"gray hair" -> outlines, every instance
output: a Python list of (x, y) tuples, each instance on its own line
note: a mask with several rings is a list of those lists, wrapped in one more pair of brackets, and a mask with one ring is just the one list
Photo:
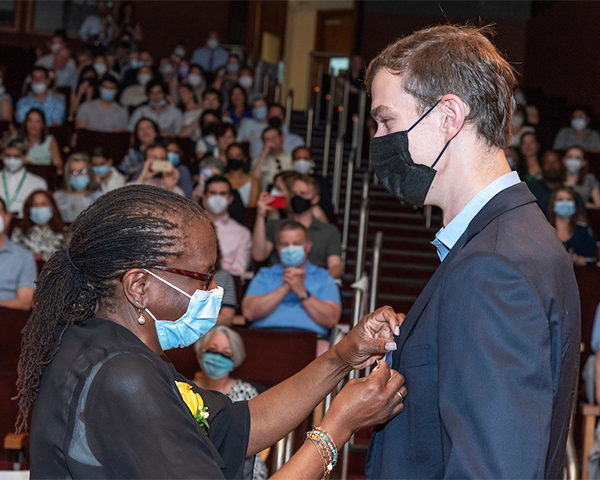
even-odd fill
[(222, 175), (223, 174), (225, 170), (225, 166), (222, 161), (216, 158), (212, 157), (207, 157), (201, 161), (199, 166), (201, 170), (205, 168), (218, 168)]
[(206, 346), (214, 334), (219, 333), (223, 333), (228, 338), (232, 352), (233, 368), (236, 368), (243, 363), (246, 354), (244, 344), (241, 336), (229, 327), (222, 325), (217, 325), (212, 328), (201, 338), (194, 344), (194, 350), (199, 363)]
[(24, 154), (28, 153), (29, 147), (28, 140), (17, 131), (9, 132), (11, 131), (6, 131), (3, 135), (0, 144), (0, 150), (4, 151), (9, 148), (15, 148), (19, 150)]

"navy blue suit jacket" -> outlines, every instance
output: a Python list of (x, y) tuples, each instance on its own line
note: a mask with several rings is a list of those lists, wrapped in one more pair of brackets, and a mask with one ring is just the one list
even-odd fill
[(571, 259), (537, 205), (526, 185), (521, 183), (498, 193), (476, 216), (442, 263), (409, 312), (402, 326), (392, 366), (405, 376), (408, 391), (404, 412), (375, 430), (367, 459), (366, 478), (419, 478), (490, 479), (562, 478), (564, 455), (578, 371), (580, 336), (580, 302)]

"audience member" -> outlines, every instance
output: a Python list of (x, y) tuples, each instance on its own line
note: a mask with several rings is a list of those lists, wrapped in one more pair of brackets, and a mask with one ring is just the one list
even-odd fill
[(82, 103), (91, 101), (99, 97), (99, 78), (97, 73), (93, 66), (85, 66), (80, 72), (77, 89), (72, 91), (69, 109), (69, 121), (74, 121), (78, 108)]
[(168, 104), (166, 98), (168, 94), (168, 88), (166, 84), (159, 80), (153, 80), (146, 85), (146, 93), (149, 100), (147, 105), (143, 105), (137, 108), (132, 114), (130, 120), (130, 130), (133, 131), (135, 126), (140, 118), (148, 118), (156, 122), (159, 127), (162, 136), (177, 136), (181, 130), (183, 122), (183, 116), (181, 111), (172, 105)]
[(588, 225), (578, 221), (577, 204), (577, 193), (570, 187), (558, 187), (552, 194), (549, 202), (547, 214), (549, 221), (556, 230), (559, 238), (563, 243), (571, 256), (575, 265), (584, 266), (588, 264), (596, 265), (598, 254), (597, 241)]
[[(163, 80), (168, 84), (171, 96), (173, 101), (176, 101), (176, 90), (179, 83), (184, 83), (188, 73), (189, 67), (185, 70), (180, 69), (181, 61), (185, 59), (185, 45), (182, 41), (178, 41), (173, 50), (169, 56), (161, 59), (159, 66), (159, 72), (162, 76)], [(183, 72), (184, 76), (179, 75)]]
[(106, 1), (99, 0), (96, 4), (96, 13), (87, 16), (84, 20), (79, 30), (79, 37), (86, 43), (87, 43), (92, 51), (99, 52), (103, 51), (108, 45), (113, 38), (113, 20), (110, 14), (110, 11)]
[(309, 258), (312, 247), (310, 231), (303, 225), (293, 220), (280, 224), (275, 232), (276, 247), (281, 259), (281, 264), (261, 268), (250, 284), (242, 303), (243, 316), (251, 323), (251, 328), (282, 328), (306, 330), (317, 332), (320, 340), (328, 340), (329, 330), (339, 322), (342, 312), (340, 295), (334, 279), (327, 271), (311, 263)]
[(222, 176), (224, 173), (225, 167), (221, 161), (213, 157), (207, 157), (198, 163), (198, 173), (193, 176), (196, 186), (192, 195), (192, 201), (196, 203), (200, 203), (204, 196), (205, 185), (207, 180), (216, 175)]
[(589, 173), (588, 164), (585, 151), (580, 147), (572, 147), (567, 150), (563, 158), (563, 162), (566, 170), (566, 178), (564, 184), (566, 186), (572, 187), (575, 192), (582, 198), (586, 205), (586, 208), (600, 209), (600, 187), (598, 179), (593, 173)]
[(5, 121), (12, 122), (13, 118), (13, 104), (11, 95), (7, 93), (4, 85), (5, 71), (5, 67), (2, 65), (0, 65), (0, 121)]
[(232, 187), (225, 176), (214, 176), (206, 181), (203, 201), (203, 205), (209, 218), (215, 227), (221, 253), (221, 267), (236, 276), (243, 276), (250, 264), (251, 256), (251, 233), (248, 229), (229, 217), (228, 208), (233, 202)]
[(315, 163), (309, 148), (301, 146), (293, 150), (292, 154), (293, 168), (298, 173), (311, 176), (319, 184), (319, 205), (323, 212), (333, 212), (331, 185), (329, 179), (314, 172)]
[[(284, 107), (279, 104), (274, 104), (269, 107), (267, 119), (270, 126), (277, 127), (281, 129), (283, 136), (283, 149), (289, 152), (293, 151), (297, 148), (305, 145), (304, 139), (300, 136), (296, 134), (290, 133), (288, 128), (285, 124), (285, 120), (286, 112)], [(254, 151), (262, 152), (263, 147), (262, 142), (262, 138), (258, 138), (258, 142), (255, 142)], [(256, 155), (251, 152), (251, 156), (255, 159)]]
[(19, 124), (23, 122), (28, 111), (32, 108), (40, 108), (44, 113), (47, 121), (49, 125), (59, 125), (63, 123), (65, 119), (65, 105), (53, 96), (49, 95), (48, 90), (50, 83), (48, 76), (48, 69), (38, 66), (33, 68), (31, 75), (31, 92), (26, 96), (20, 99), (16, 105), (16, 120)]
[(128, 86), (124, 89), (120, 99), (121, 103), (126, 107), (136, 107), (149, 100), (146, 93), (146, 87), (153, 78), (152, 69), (147, 66), (142, 66), (137, 69), (136, 83)]
[[(218, 391), (227, 396), (233, 402), (246, 401), (256, 397), (259, 393), (252, 384), (239, 380), (230, 377), (230, 372), (242, 364), (245, 357), (245, 351), (243, 341), (240, 335), (226, 326), (220, 325), (218, 320), (218, 325), (214, 327), (194, 345), (197, 359), (202, 371), (197, 374), (194, 381), (199, 387), (207, 390)], [(261, 456), (263, 452), (245, 460), (243, 474), (243, 480), (266, 480), (268, 476), (268, 470)], [(267, 449), (263, 454), (266, 460)]]
[(166, 146), (168, 159), (179, 172), (180, 176), (177, 184), (183, 191), (187, 198), (191, 198), (193, 190), (193, 183), (191, 174), (189, 168), (185, 165), (181, 164), (181, 159), (182, 153), (178, 143), (172, 140), (166, 143)]
[(39, 165), (56, 165), (58, 175), (62, 174), (62, 159), (58, 143), (52, 134), (50, 134), (46, 122), (44, 112), (37, 108), (32, 108), (26, 115), (25, 120), (21, 126), (20, 131), (22, 138), (26, 139), (29, 146), (27, 154), (27, 163)]
[(113, 29), (113, 38), (118, 38), (125, 33), (129, 34), (132, 40), (139, 42), (143, 42), (143, 31), (140, 22), (136, 19), (134, 6), (134, 2), (128, 1), (121, 5), (117, 21)]
[(561, 128), (555, 138), (553, 145), (553, 149), (558, 150), (565, 150), (573, 146), (578, 146), (589, 152), (600, 152), (600, 133), (595, 130), (589, 129), (590, 117), (583, 109), (575, 109), (572, 115), (570, 127)]
[(199, 119), (199, 127), (201, 136), (197, 140), (195, 148), (196, 158), (200, 160), (206, 157), (218, 155), (217, 148), (217, 141), (216, 134), (220, 124), (220, 116), (218, 110), (204, 109)]
[(227, 163), (225, 176), (229, 181), (233, 189), (237, 190), (244, 206), (244, 207), (255, 208), (260, 194), (260, 183), (256, 179), (251, 177), (248, 173), (249, 167), (249, 160), (245, 154), (243, 146), (238, 143), (232, 143), (226, 150)]
[[(169, 162), (166, 148), (162, 145), (158, 144), (148, 146), (144, 153), (144, 161), (143, 168), (140, 174), (132, 183), (138, 184), (153, 185), (171, 191), (180, 195), (185, 196), (184, 192), (177, 184), (180, 177), (179, 171)], [(167, 163), (172, 166), (167, 170), (164, 166)], [(155, 162), (162, 162), (156, 165)]]
[(247, 93), (239, 84), (235, 84), (231, 89), (229, 93), (228, 114), (233, 124), (237, 127), (239, 126), (242, 119), (247, 118), (252, 118), (252, 109), (248, 108), (247, 97)]
[(92, 66), (93, 62), (94, 56), (91, 51), (87, 47), (77, 53), (76, 58), (77, 60), (76, 65), (77, 63), (78, 74), (80, 75), (85, 67)]
[(360, 54), (355, 54), (350, 57), (349, 64), (349, 68), (343, 76), (338, 76), (336, 80), (336, 98), (339, 99), (343, 98), (346, 79), (349, 83), (349, 92), (352, 94), (358, 94), (361, 90), (365, 90), (364, 78), (365, 70), (365, 63), (363, 58)]
[(124, 174), (130, 176), (140, 169), (144, 163), (145, 151), (150, 145), (154, 145), (160, 141), (160, 133), (158, 125), (152, 120), (147, 118), (140, 118), (135, 126), (133, 133), (134, 140), (133, 145), (129, 150), (117, 168)]
[(296, 179), (300, 177), (299, 173), (293, 170), (287, 170), (282, 172), (281, 172), (275, 176), (269, 193), (275, 200), (275, 197), (283, 197), (285, 200), (285, 204), (283, 207), (279, 206), (268, 212), (266, 219), (271, 220), (287, 219), (292, 217), (293, 213), (291, 206), (291, 199), (293, 195), (293, 185)]
[(213, 73), (221, 66), (226, 65), (229, 55), (225, 49), (219, 47), (219, 36), (217, 32), (213, 31), (209, 33), (205, 46), (199, 48), (194, 51), (192, 57), (192, 62), (201, 66), (204, 71), (208, 73)]
[(539, 113), (537, 107), (532, 105), (528, 104), (524, 90), (521, 87), (517, 86), (513, 90), (513, 95), (518, 107), (525, 109), (526, 116), (525, 121), (526, 124), (535, 126), (539, 124)]
[(2, 268), (0, 272), (0, 307), (27, 310), (31, 308), (37, 275), (37, 267), (32, 253), (23, 248), (16, 245), (9, 240), (7, 233), (11, 222), (11, 214), (2, 198), (0, 198), (0, 264)]
[(268, 125), (267, 115), (268, 113), (266, 100), (263, 98), (256, 98), (252, 104), (252, 118), (243, 119), (238, 130), (237, 141), (240, 142), (249, 142), (250, 146), (250, 154), (251, 158), (255, 158), (259, 156), (262, 150), (262, 133)]
[(508, 164), (512, 171), (514, 171), (517, 169), (517, 165), (519, 156), (517, 149), (513, 147), (508, 147), (504, 149), (505, 158), (506, 158)]
[(51, 192), (39, 190), (34, 192), (29, 196), (24, 205), (24, 215), (12, 232), (11, 239), (13, 243), (32, 252), (36, 260), (47, 261), (53, 253), (65, 247), (64, 225), (54, 199)]
[(96, 182), (103, 194), (121, 187), (125, 185), (125, 178), (113, 165), (113, 159), (107, 157), (103, 146), (99, 146), (94, 148), (91, 159)]
[(115, 100), (117, 93), (118, 82), (112, 75), (107, 74), (100, 79), (100, 99), (84, 102), (78, 109), (75, 125), (76, 129), (85, 129), (103, 132), (117, 132), (126, 131), (128, 124), (128, 114), (127, 110), (118, 104)]
[(528, 183), (529, 189), (536, 198), (537, 204), (544, 214), (548, 217), (548, 206), (553, 192), (562, 186), (565, 178), (565, 168), (558, 153), (552, 150), (548, 150), (543, 155), (541, 163), (541, 179), (534, 179)]
[[(53, 67), (54, 59), (54, 54), (58, 51), (62, 49), (67, 48), (67, 34), (65, 30), (61, 29), (54, 31), (51, 36), (47, 43), (47, 46), (50, 52), (41, 56), (37, 59), (34, 65), (43, 67), (48, 69)], [(71, 59), (72, 66), (76, 68), (75, 61)]]
[(196, 98), (201, 98), (201, 97), (207, 86), (206, 83), (206, 77), (205, 73), (200, 65), (195, 64), (191, 64), (189, 67), (188, 74), (186, 78), (187, 83), (192, 86)]
[(65, 172), (64, 185), (62, 189), (55, 192), (54, 196), (63, 221), (67, 223), (72, 223), (78, 215), (102, 195), (102, 191), (97, 188), (94, 171), (88, 155), (81, 153), (77, 153), (69, 156), (65, 165)]
[(229, 93), (233, 87), (233, 86), (238, 84), (239, 77), (241, 64), (239, 55), (234, 53), (230, 53), (229, 57), (225, 66), (225, 75), (221, 79), (221, 91), (225, 94)]
[(71, 52), (67, 47), (62, 35), (66, 35), (64, 31), (55, 32), (50, 45), (53, 50), (48, 54), (41, 57), (35, 62), (35, 66), (40, 66), (48, 69), (54, 69), (56, 77), (56, 87), (68, 87), (72, 89), (77, 87), (78, 73), (75, 62), (71, 56)]
[(251, 69), (248, 67), (243, 67), (240, 71), (239, 81), (238, 82), (246, 91), (249, 103), (253, 104), (253, 103), (257, 98), (262, 97), (262, 93), (259, 89), (254, 86), (254, 78)]
[(215, 110), (221, 114), (222, 110), (222, 104), (221, 93), (217, 90), (212, 88), (208, 88), (203, 92), (202, 97), (202, 106), (203, 110)]
[(27, 154), (28, 148), (27, 142), (18, 135), (6, 132), (2, 140), (2, 152), (3, 168), (0, 172), (2, 180), (2, 186), (0, 189), (0, 197), (4, 202), (4, 209), (8, 212), (13, 213), (16, 217), (21, 218), (23, 214), (23, 207), (26, 200), (34, 190), (47, 190), (48, 188), (46, 180), (27, 171), (25, 167), (25, 159)]
[[(600, 374), (600, 370), (595, 366), (596, 360), (596, 356), (600, 347), (600, 303), (596, 309), (592, 330), (590, 346), (592, 353), (586, 362), (582, 370), (582, 376), (585, 382), (586, 397), (589, 404), (593, 404), (600, 405), (600, 389), (596, 388), (599, 382), (596, 381), (596, 377)], [(588, 478), (595, 478), (597, 477), (592, 477), (588, 476)]]
[(254, 159), (252, 166), (251, 175), (261, 182), (261, 188), (264, 192), (272, 182), (275, 175), (282, 171), (292, 169), (292, 162), (291, 155), (289, 151), (284, 150), (283, 146), (284, 140), (280, 127), (269, 126), (262, 133), (263, 149), (259, 156)]
[(516, 147), (520, 145), (521, 141), (521, 137), (526, 133), (535, 133), (535, 128), (529, 125), (525, 125), (526, 117), (526, 112), (524, 108), (518, 108), (515, 112), (512, 119), (511, 140), (509, 145), (512, 147)]
[(520, 154), (517, 160), (516, 170), (522, 181), (529, 182), (541, 178), (542, 173), (541, 172), (539, 158), (539, 152), (540, 146), (535, 133), (529, 132), (521, 135), (520, 149)]
[[(339, 232), (335, 226), (321, 222), (315, 218), (312, 207), (319, 204), (318, 184), (311, 177), (304, 175), (295, 180), (292, 189), (293, 196), (290, 202), (293, 213), (292, 219), (308, 229), (312, 242), (312, 248), (307, 258), (316, 266), (327, 269), (334, 278), (341, 278), (343, 271), (341, 259), (341, 240)], [(274, 197), (264, 194), (258, 199), (256, 220), (254, 226), (252, 248), (252, 258), (259, 263), (268, 259), (272, 265), (279, 262), (278, 250), (274, 247), (276, 241), (276, 233), (282, 220), (270, 220), (265, 223), (266, 214), (275, 207), (268, 206)]]
[(188, 137), (195, 141), (200, 138), (199, 127), (200, 117), (203, 112), (201, 105), (199, 104), (193, 87), (190, 84), (184, 83), (179, 86), (178, 91), (180, 102), (180, 108), (183, 112), (183, 124), (178, 136), (187, 138)]

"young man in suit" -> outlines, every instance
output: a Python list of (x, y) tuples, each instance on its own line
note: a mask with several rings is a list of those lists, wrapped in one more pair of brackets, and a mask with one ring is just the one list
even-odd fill
[(403, 413), (375, 430), (367, 462), (367, 478), (562, 478), (564, 455), (579, 364), (580, 324), (579, 298), (571, 260), (527, 188), (511, 170), (502, 151), (510, 140), (511, 117), (516, 107), (511, 94), (515, 83), (513, 70), (479, 28), (447, 25), (421, 30), (390, 45), (370, 63), (365, 81), (372, 94), (372, 115), (379, 127), (372, 143), (372, 162), (380, 182), (400, 199), (418, 205), (438, 205), (443, 211), (443, 227), (433, 240), (442, 263), (406, 317), (396, 338), (398, 348), (391, 356), (392, 367), (405, 375), (408, 392)]

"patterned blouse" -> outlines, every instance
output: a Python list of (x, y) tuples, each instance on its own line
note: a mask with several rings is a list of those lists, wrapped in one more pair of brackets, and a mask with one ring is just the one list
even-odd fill
[[(268, 470), (266, 465), (258, 453), (254, 459), (250, 458), (247, 459), (244, 467), (244, 480), (266, 480), (268, 477)], [(258, 392), (255, 387), (248, 383), (238, 379), (232, 388), (227, 392), (227, 396), (234, 402), (241, 401), (246, 401), (258, 396)], [(253, 470), (250, 472), (249, 470), (253, 462)]]
[(34, 253), (43, 253), (43, 258), (46, 262), (53, 253), (67, 246), (65, 240), (63, 233), (55, 233), (51, 228), (34, 225), (30, 233), (26, 236), (19, 227), (14, 229), (11, 238), (12, 242)]

